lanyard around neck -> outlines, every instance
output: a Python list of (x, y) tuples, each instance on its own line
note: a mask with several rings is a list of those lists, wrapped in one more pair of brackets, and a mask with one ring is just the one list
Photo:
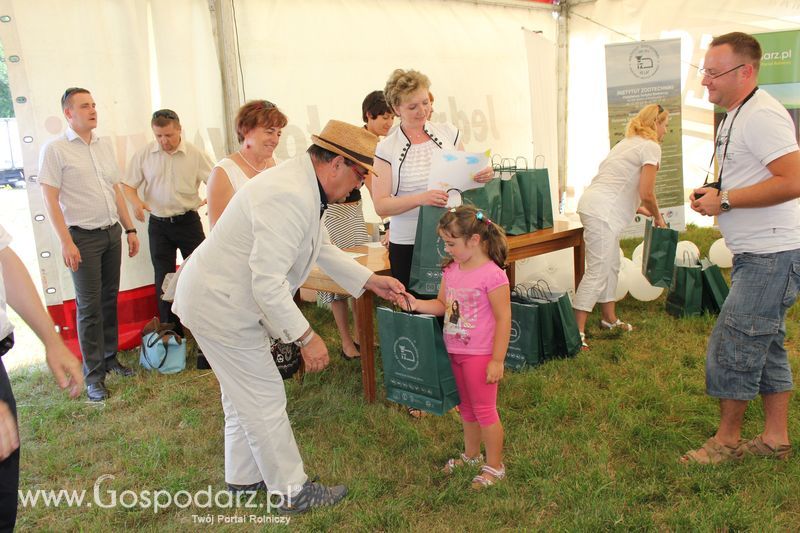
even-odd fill
[[(722, 160), (720, 163), (720, 167), (718, 179), (717, 178), (718, 189), (722, 191), (722, 181), (723, 171), (734, 123), (744, 105), (755, 95), (759, 88), (756, 86), (744, 99), (737, 108), (731, 120), (731, 123), (728, 129), (724, 147)], [(718, 139), (728, 115), (726, 113), (717, 130), (717, 135), (715, 136), (714, 147), (709, 167), (713, 162), (716, 153)]]

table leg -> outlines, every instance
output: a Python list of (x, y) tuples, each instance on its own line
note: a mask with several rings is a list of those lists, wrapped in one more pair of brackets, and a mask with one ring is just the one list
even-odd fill
[(515, 267), (516, 263), (514, 262), (510, 262), (507, 267), (506, 272), (509, 282), (509, 286), (513, 289), (515, 285)]
[(581, 235), (580, 242), (574, 248), (574, 272), (575, 290), (577, 290), (584, 274), (585, 264), (585, 244)]
[(365, 291), (363, 295), (356, 300), (354, 306), (358, 321), (360, 331), (359, 337), (362, 373), (362, 379), (364, 394), (368, 403), (373, 403), (376, 399), (375, 357), (374, 342), (373, 303), (373, 294), (369, 291)]

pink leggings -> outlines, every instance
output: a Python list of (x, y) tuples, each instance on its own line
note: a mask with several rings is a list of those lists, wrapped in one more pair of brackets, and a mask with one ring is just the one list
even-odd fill
[(498, 383), (488, 384), (486, 380), (486, 373), (488, 364), (491, 360), (491, 355), (450, 354), (450, 360), (461, 402), (459, 408), (462, 420), (466, 422), (478, 422), (481, 427), (487, 427), (499, 421), (499, 417), (496, 406)]

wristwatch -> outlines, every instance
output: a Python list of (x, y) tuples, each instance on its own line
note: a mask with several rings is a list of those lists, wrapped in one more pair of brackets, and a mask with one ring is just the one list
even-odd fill
[(293, 342), (297, 347), (303, 348), (307, 346), (311, 341), (316, 333), (312, 329), (307, 333), (299, 338)]
[(726, 212), (730, 210), (731, 209), (731, 205), (728, 198), (728, 191), (723, 191), (721, 194), (721, 198), (720, 207), (721, 211)]
[(125, 230), (125, 234), (134, 234), (138, 233), (136, 228), (133, 228)]

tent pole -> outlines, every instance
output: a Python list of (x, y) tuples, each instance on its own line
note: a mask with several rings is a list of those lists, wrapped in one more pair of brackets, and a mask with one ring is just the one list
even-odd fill
[(558, 151), (558, 211), (561, 212), (564, 208), (566, 195), (567, 169), (567, 106), (569, 53), (568, 13), (569, 9), (568, 1), (557, 7), (559, 14), (557, 21), (557, 125)]
[(221, 76), (223, 100), (223, 108), (225, 135), (225, 153), (232, 153), (239, 145), (234, 123), (236, 115), (241, 104), (239, 80), (239, 69), (232, 0), (208, 0), (209, 9), (211, 13), (212, 30), (214, 34)]

